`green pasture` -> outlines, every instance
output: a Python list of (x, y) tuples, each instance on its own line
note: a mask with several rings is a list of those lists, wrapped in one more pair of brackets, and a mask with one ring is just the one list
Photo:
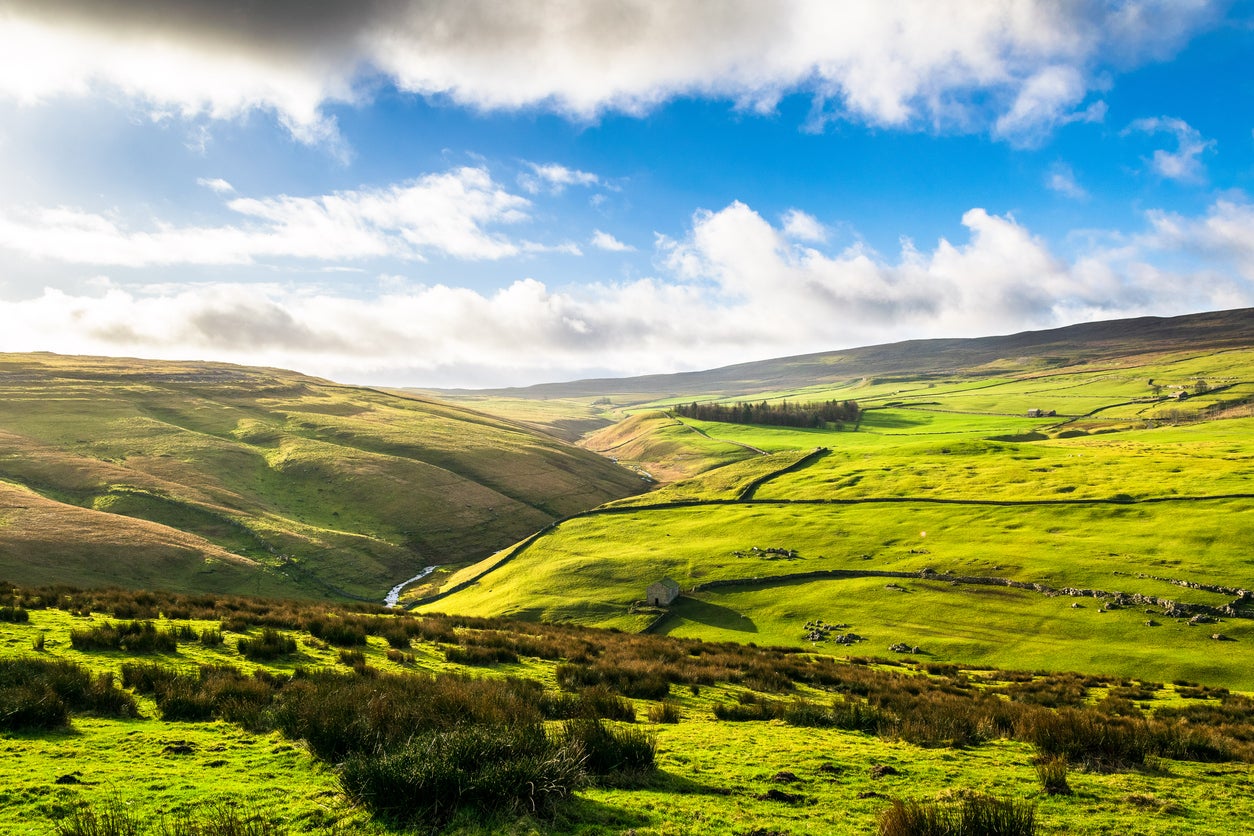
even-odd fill
[[(936, 572), (1150, 596), (1219, 608), (1232, 597), (1168, 582), (1177, 581), (1246, 588), (1254, 585), (1254, 558), (1246, 546), (1254, 540), (1254, 507), (1245, 499), (1130, 504), (998, 505), (865, 502), (847, 505), (769, 503), (705, 505), (594, 515), (567, 521), (469, 588), (429, 605), (434, 610), (638, 629), (650, 620), (632, 609), (652, 580), (670, 576), (686, 590), (710, 581), (767, 579), (820, 570), (918, 572), (927, 568)], [(1100, 600), (1040, 595), (1006, 588), (923, 584), (927, 594), (887, 596), (937, 628), (927, 634), (940, 659), (980, 664), (995, 650), (999, 665), (1120, 672), (1171, 679), (1198, 669), (1197, 654), (1214, 656), (1218, 643), (1206, 639), (1214, 630), (1191, 628), (1188, 636), (1199, 640), (1194, 650), (1181, 650), (1174, 628), (1145, 628), (1152, 615), (1136, 610), (1094, 623)], [(883, 589), (889, 583), (919, 585), (919, 581), (880, 577), (839, 581), (812, 579), (773, 587), (758, 596), (735, 587), (696, 593), (684, 605), (717, 614), (725, 623), (691, 628), (685, 635), (796, 645), (800, 626), (810, 619), (850, 620), (821, 602), (845, 589)], [(1207, 671), (1209, 680), (1254, 685), (1231, 659), (1254, 653), (1244, 620), (1234, 620), (1217, 629), (1247, 638), (1224, 646), (1222, 661)], [(889, 629), (896, 617), (880, 607), (865, 608), (854, 630), (876, 636), (878, 652), (894, 641), (921, 642)], [(1098, 623), (1136, 628), (1135, 652), (1126, 651), (1123, 632), (1088, 634)], [(775, 617), (757, 607), (779, 600), (807, 602), (803, 610)], [(992, 643), (992, 649), (974, 638), (934, 640), (965, 633)], [(795, 558), (768, 553), (768, 549), (796, 551)], [(988, 600), (1006, 605), (1000, 610), (988, 609)]]

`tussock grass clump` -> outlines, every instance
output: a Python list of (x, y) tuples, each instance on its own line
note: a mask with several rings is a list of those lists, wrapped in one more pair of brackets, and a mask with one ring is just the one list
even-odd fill
[(557, 739), (560, 744), (576, 754), (588, 774), (600, 779), (615, 776), (628, 779), (644, 775), (655, 769), (656, 739), (653, 733), (641, 728), (616, 726), (595, 718), (582, 718), (565, 722)]
[(649, 707), (648, 716), (650, 722), (657, 723), (671, 724), (680, 722), (682, 718), (682, 713), (677, 703), (673, 702), (669, 700), (665, 700), (654, 704)]
[(539, 708), (545, 719), (603, 718), (627, 722), (636, 722), (636, 712), (634, 704), (629, 700), (613, 692), (604, 686), (600, 685), (582, 689), (578, 694), (544, 692), (540, 697)]
[(670, 684), (664, 671), (647, 664), (641, 664), (630, 667), (597, 663), (593, 667), (568, 663), (558, 665), (554, 671), (558, 686), (565, 690), (576, 690), (587, 687), (602, 686), (625, 696), (642, 699), (659, 700), (669, 695)]
[(585, 779), (576, 750), (549, 741), (538, 722), (513, 726), (468, 725), (417, 734), (402, 745), (375, 753), (358, 753), (343, 761), (338, 778), (347, 796), (386, 821), (405, 827), (421, 825), (437, 829), (460, 810), (471, 809), (488, 816), (531, 814), (548, 817)]
[(199, 722), (220, 719), (236, 722), (254, 731), (266, 729), (270, 723), (265, 713), (285, 680), (260, 672), (248, 677), (232, 666), (203, 666), (196, 675), (183, 675), (170, 668), (152, 664), (126, 663), (123, 667), (123, 684), (141, 693), (153, 695), (163, 720)]
[(295, 653), (297, 649), (297, 643), (295, 639), (272, 628), (264, 628), (260, 637), (254, 639), (242, 638), (237, 641), (237, 648), (239, 653), (249, 660), (255, 662), (270, 661)]
[(136, 653), (177, 652), (178, 632), (173, 629), (160, 630), (150, 621), (131, 621), (126, 623), (114, 622), (71, 631), (71, 644), (74, 649), (82, 651), (109, 650)]
[(519, 661), (519, 657), (517, 653), (507, 648), (499, 647), (486, 647), (474, 645), (463, 647), (452, 645), (444, 648), (444, 655), (446, 660), (451, 663), (472, 666), (485, 666), (503, 663), (515, 663)]
[(25, 623), (29, 622), (29, 612), (24, 608), (20, 606), (0, 606), (0, 622), (17, 623)]
[(1043, 791), (1050, 795), (1070, 795), (1072, 791), (1067, 780), (1069, 765), (1065, 757), (1053, 757), (1038, 760), (1034, 766)]
[(973, 795), (954, 803), (906, 801), (895, 800), (892, 806), (879, 815), (878, 836), (1032, 836), (1036, 833), (1035, 806), (1029, 803), (1004, 800), (982, 795)]
[(349, 648), (365, 645), (369, 624), (364, 624), (356, 619), (317, 616), (309, 619), (304, 625), (305, 630), (315, 637), (331, 645)]
[(56, 824), (56, 836), (139, 836), (146, 831), (146, 825), (137, 813), (115, 798), (105, 802), (98, 808), (91, 806), (76, 807), (71, 813)]
[(82, 712), (115, 717), (132, 717), (138, 714), (133, 696), (115, 687), (112, 674), (106, 673), (94, 676), (85, 667), (71, 662), (39, 658), (0, 659), (0, 729), (12, 731), (31, 730), (49, 730), (67, 726), (71, 712)]
[(146, 819), (116, 799), (110, 799), (99, 805), (84, 805), (77, 807), (56, 825), (56, 836), (141, 836), (146, 833), (155, 836), (280, 836), (284, 831), (259, 812), (229, 801), (217, 802), (194, 812), (186, 810), (154, 820)]

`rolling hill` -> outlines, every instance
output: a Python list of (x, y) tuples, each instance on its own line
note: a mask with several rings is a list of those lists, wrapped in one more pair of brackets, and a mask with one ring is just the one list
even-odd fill
[(641, 490), (642, 479), (600, 457), (510, 421), (425, 399), (336, 384), (290, 372), (207, 363), (181, 363), (29, 354), (0, 356), (0, 577), (17, 582), (115, 583), (135, 587), (349, 597), (380, 601), (388, 589), (430, 565), (457, 565), (476, 560), (560, 518)]
[[(682, 459), (696, 476), (583, 514), (453, 576), (427, 610), (581, 623), (715, 640), (809, 645), (825, 653), (884, 653), (891, 647), (934, 661), (1204, 680), (1249, 689), (1254, 681), (1254, 562), (1247, 545), (1254, 540), (1254, 311), (1173, 320), (1100, 324), (1038, 335), (951, 345), (944, 361), (927, 351), (912, 371), (904, 347), (879, 347), (875, 374), (848, 363), (837, 383), (792, 378), (799, 388), (756, 388), (754, 399), (855, 399), (865, 410), (857, 428), (797, 429), (678, 419), (665, 408), (681, 397), (636, 403), (634, 416), (593, 438), (617, 435), (638, 466)], [(685, 594), (667, 611), (641, 606), (645, 584), (663, 577), (676, 579)], [(804, 624), (842, 624), (853, 646), (810, 636)], [(1013, 347), (1049, 347), (1050, 357), (1004, 354)], [(727, 447), (712, 443), (762, 451), (726, 464)], [(756, 374), (797, 365), (782, 361), (758, 366)], [(981, 365), (942, 370), (959, 356)], [(705, 396), (734, 402), (740, 392)]]

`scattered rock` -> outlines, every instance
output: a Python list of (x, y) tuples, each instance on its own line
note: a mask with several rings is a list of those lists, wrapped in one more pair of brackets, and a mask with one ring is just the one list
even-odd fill
[(1159, 626), (1158, 622), (1152, 619), (1144, 621), (1144, 625), (1148, 627), (1152, 627)]
[(1215, 633), (1210, 636), (1211, 640), (1222, 641), (1234, 641), (1236, 640), (1221, 633)]
[(882, 764), (875, 764), (869, 769), (870, 778), (877, 779), (887, 776), (893, 776), (901, 774), (898, 770), (890, 765)]
[(1083, 608), (1083, 605), (1078, 602), (1075, 602), (1071, 604), (1071, 608), (1075, 609), (1082, 608)]

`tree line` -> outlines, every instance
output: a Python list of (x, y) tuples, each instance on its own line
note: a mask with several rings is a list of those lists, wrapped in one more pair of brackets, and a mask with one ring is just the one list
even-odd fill
[(672, 412), (681, 417), (707, 421), (807, 428), (825, 428), (832, 424), (839, 425), (858, 421), (862, 412), (857, 403), (851, 400), (840, 401), (834, 400), (809, 403), (791, 403), (785, 400), (775, 403), (764, 401), (759, 403), (741, 402), (733, 404), (707, 403), (693, 403), (675, 406)]

